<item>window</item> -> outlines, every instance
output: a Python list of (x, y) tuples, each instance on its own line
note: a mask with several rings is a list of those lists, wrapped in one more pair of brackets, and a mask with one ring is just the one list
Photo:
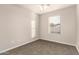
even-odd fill
[(35, 20), (32, 20), (32, 37), (33, 39), (36, 35), (36, 24)]
[(51, 16), (53, 17), (49, 17), (48, 20), (48, 32), (51, 33), (60, 33), (60, 16)]

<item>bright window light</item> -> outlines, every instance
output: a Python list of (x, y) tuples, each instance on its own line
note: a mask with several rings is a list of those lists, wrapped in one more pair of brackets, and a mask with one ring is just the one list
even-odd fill
[(49, 17), (49, 23), (58, 24), (60, 24), (60, 16), (52, 16), (54, 17)]
[(48, 18), (48, 32), (51, 33), (60, 33), (61, 30), (60, 29), (61, 25), (60, 27), (60, 16), (52, 16)]
[(33, 39), (36, 35), (36, 24), (35, 20), (32, 20), (32, 37)]

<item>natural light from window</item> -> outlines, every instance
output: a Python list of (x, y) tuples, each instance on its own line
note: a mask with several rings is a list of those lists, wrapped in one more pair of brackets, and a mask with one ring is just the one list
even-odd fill
[(48, 32), (51, 33), (60, 33), (60, 16), (52, 16), (48, 18), (48, 30), (49, 28)]
[(32, 20), (32, 37), (33, 39), (36, 35), (36, 24), (35, 20)]

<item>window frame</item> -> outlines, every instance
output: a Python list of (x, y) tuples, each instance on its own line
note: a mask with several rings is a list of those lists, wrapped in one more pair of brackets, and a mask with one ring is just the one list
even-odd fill
[[(53, 33), (61, 33), (61, 16), (59, 15), (50, 16), (48, 17), (48, 32), (49, 34), (53, 34)], [(59, 25), (60, 27), (57, 29), (58, 31), (57, 32), (53, 30), (51, 31), (51, 29), (52, 27), (50, 26), (50, 19), (52, 17), (53, 20), (53, 17), (59, 17)], [(54, 25), (57, 25), (57, 24), (54, 24)], [(53, 27), (54, 28), (54, 27)], [(59, 29), (59, 30), (58, 29)]]

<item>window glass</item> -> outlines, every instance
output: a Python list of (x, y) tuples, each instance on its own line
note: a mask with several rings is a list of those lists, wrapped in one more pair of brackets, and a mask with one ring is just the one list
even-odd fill
[(60, 33), (60, 16), (51, 16), (53, 17), (49, 17), (48, 22), (49, 33)]

